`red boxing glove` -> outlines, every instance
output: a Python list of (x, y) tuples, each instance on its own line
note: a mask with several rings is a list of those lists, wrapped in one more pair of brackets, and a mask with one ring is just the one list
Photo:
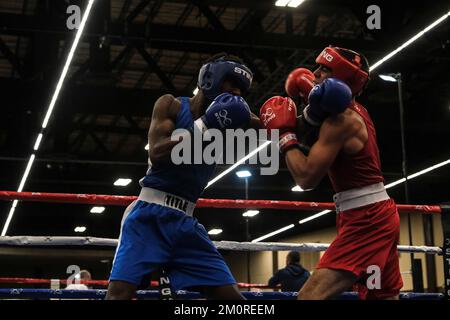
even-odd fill
[(291, 72), (286, 80), (285, 85), (285, 89), (287, 93), (290, 97), (294, 97), (298, 96), (302, 97), (303, 100), (306, 104), (308, 101), (308, 96), (310, 92), (315, 85), (313, 81), (315, 78), (314, 74), (308, 69), (304, 68), (297, 68)]
[(297, 109), (293, 100), (288, 97), (274, 96), (266, 101), (260, 109), (260, 119), (262, 127), (266, 128), (269, 132), (274, 129), (278, 129), (280, 131), (279, 144), (280, 151), (283, 153), (292, 146), (298, 146), (298, 141), (295, 132), (297, 121)]

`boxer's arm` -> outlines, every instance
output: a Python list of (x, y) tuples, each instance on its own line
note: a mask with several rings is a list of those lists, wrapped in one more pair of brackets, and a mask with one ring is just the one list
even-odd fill
[(360, 130), (361, 123), (356, 121), (351, 121), (341, 114), (337, 116), (327, 118), (323, 123), (320, 129), (318, 141), (311, 148), (307, 157), (299, 149), (295, 148), (288, 150), (285, 157), (286, 162), (289, 170), (296, 183), (304, 190), (312, 189), (317, 186), (321, 179), (325, 176), (340, 150), (342, 149), (346, 141)]
[(154, 106), (151, 122), (148, 135), (149, 145), (149, 156), (153, 165), (166, 162), (170, 159), (171, 150), (179, 141), (171, 141), (171, 135), (175, 128), (175, 124), (176, 114), (178, 113), (179, 107), (176, 102), (176, 99), (171, 95), (164, 95), (157, 100)]

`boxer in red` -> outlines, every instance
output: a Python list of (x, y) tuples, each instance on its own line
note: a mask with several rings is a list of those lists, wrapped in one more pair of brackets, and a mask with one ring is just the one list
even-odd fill
[[(397, 249), (399, 238), (399, 216), (394, 202), (385, 191), (374, 125), (366, 109), (354, 99), (364, 90), (369, 78), (369, 66), (365, 57), (351, 50), (327, 46), (317, 58), (318, 69), (313, 73), (306, 69), (298, 69), (291, 73), (286, 82), (286, 90), (290, 96), (300, 95), (308, 104), (298, 119), (295, 104), (291, 98), (273, 97), (262, 106), (260, 113), (263, 126), (269, 130), (278, 129), (280, 133), (280, 152), (284, 155), (287, 166), (296, 183), (303, 189), (313, 189), (327, 173), (336, 193), (334, 197), (337, 215), (337, 236), (321, 259), (316, 269), (299, 293), (298, 299), (330, 299), (356, 285), (361, 299), (398, 299), (399, 291), (403, 285), (399, 268)], [(307, 152), (298, 146), (306, 127), (318, 129), (318, 137)]]

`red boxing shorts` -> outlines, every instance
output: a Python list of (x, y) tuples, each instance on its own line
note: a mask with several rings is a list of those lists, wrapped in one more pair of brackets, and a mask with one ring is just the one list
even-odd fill
[[(400, 272), (397, 248), (400, 227), (398, 211), (392, 198), (362, 207), (345, 211), (338, 213), (336, 222), (338, 234), (321, 259), (317, 267), (350, 271), (358, 277), (359, 283), (355, 286), (359, 293), (360, 299), (382, 299), (398, 295), (403, 284)], [(378, 271), (379, 280), (374, 279)]]

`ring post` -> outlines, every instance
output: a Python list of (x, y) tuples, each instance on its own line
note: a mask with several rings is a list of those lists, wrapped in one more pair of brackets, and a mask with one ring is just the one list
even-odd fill
[(442, 212), (441, 217), (443, 232), (443, 249), (442, 251), (444, 267), (444, 286), (445, 290), (444, 294), (446, 300), (450, 300), (450, 204), (441, 205)]

